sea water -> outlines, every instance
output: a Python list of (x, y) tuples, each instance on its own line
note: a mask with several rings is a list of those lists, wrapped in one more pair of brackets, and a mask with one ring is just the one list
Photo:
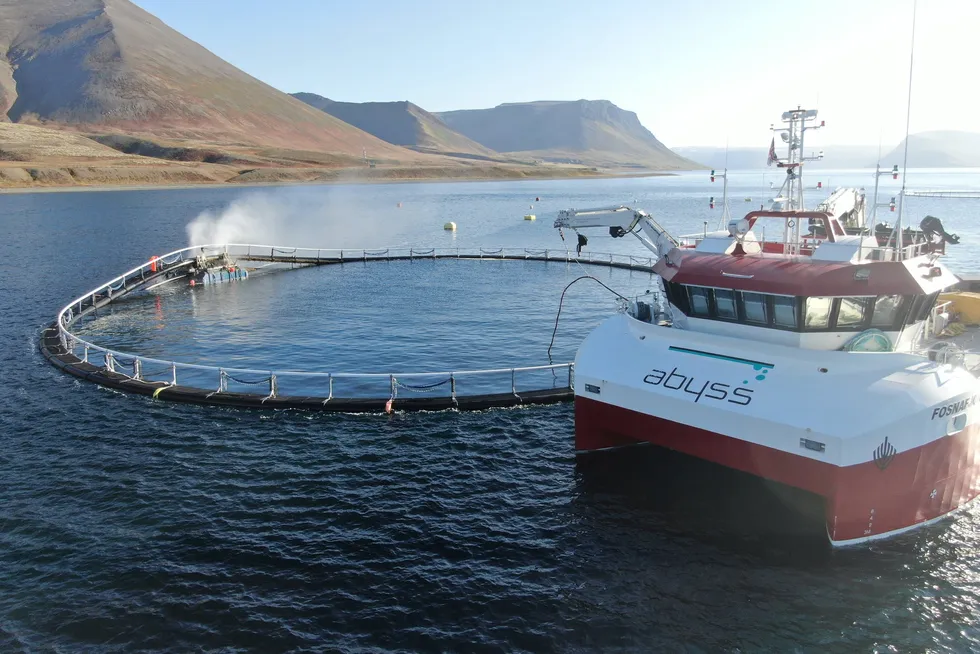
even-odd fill
[[(550, 225), (557, 209), (626, 203), (647, 209), (676, 234), (717, 228), (720, 186), (695, 173), (668, 177), (603, 180), (168, 190), (3, 195), (0, 199), (0, 302), (4, 343), (0, 389), (0, 651), (258, 650), (437, 651), (676, 651), (686, 646), (696, 651), (967, 650), (978, 647), (980, 515), (973, 507), (933, 527), (866, 547), (833, 552), (826, 545), (818, 506), (802, 494), (653, 449), (576, 460), (572, 450), (573, 411), (570, 405), (481, 412), (352, 416), (246, 411), (174, 405), (105, 390), (60, 374), (36, 352), (38, 333), (67, 301), (149, 258), (188, 244), (188, 224), (269, 238), (305, 247), (566, 247)], [(362, 264), (292, 271), (191, 292), (132, 300), (100, 315), (86, 330), (139, 351), (197, 360), (376, 370), (393, 366), (528, 365), (545, 361), (561, 290), (583, 270), (564, 263), (430, 261)], [(908, 218), (938, 215), (963, 241), (947, 257), (955, 272), (980, 272), (980, 200), (908, 199)], [(556, 340), (556, 357), (571, 359), (578, 339), (617, 306), (614, 297), (589, 281), (570, 288)], [(778, 170), (732, 173), (729, 182), (734, 216), (765, 203)], [(911, 188), (980, 189), (978, 171), (942, 171), (910, 177)], [(837, 185), (873, 184), (868, 171), (819, 172), (825, 190), (811, 192), (811, 204)], [(613, 288), (639, 292), (650, 280), (625, 271), (591, 271)], [(636, 240), (603, 237), (599, 229), (586, 248), (645, 256)], [(450, 219), (460, 226), (455, 234), (441, 230)], [(889, 179), (883, 202), (898, 189)]]

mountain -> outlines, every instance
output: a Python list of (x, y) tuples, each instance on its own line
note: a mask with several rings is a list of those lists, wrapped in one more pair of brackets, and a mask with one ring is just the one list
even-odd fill
[[(713, 169), (748, 170), (767, 168), (768, 147), (736, 147), (730, 148), (706, 146), (683, 146), (672, 149), (680, 155), (699, 162)], [(824, 145), (824, 159), (807, 162), (807, 169), (837, 169), (873, 167), (878, 155), (878, 146), (863, 145), (851, 146)], [(808, 154), (817, 152), (820, 148), (806, 148)], [(785, 151), (777, 146), (777, 153), (781, 156), (785, 156)], [(887, 160), (890, 166), (894, 162)], [(887, 161), (882, 159), (883, 165)]]
[(435, 115), (408, 101), (392, 102), (371, 102), (361, 103), (337, 102), (313, 93), (293, 93), (294, 97), (341, 120), (389, 143), (420, 151), (486, 159), (493, 158), (496, 153), (451, 129)]
[(398, 148), (305, 104), (244, 73), (127, 0), (0, 0), (0, 111), (8, 120), (89, 131), (137, 133), (165, 138), (266, 146), (294, 150), (321, 151), (395, 159), (417, 159), (420, 155)]
[[(980, 134), (976, 133), (955, 131), (931, 131), (909, 135), (908, 140), (908, 168), (980, 167)], [(882, 160), (901, 165), (904, 155), (905, 141), (904, 140)]]
[(502, 104), (490, 109), (450, 111), (436, 114), (450, 128), (494, 151), (556, 163), (572, 163), (615, 168), (690, 169), (703, 167), (672, 152), (642, 125), (634, 112), (623, 110), (607, 100), (547, 101)]

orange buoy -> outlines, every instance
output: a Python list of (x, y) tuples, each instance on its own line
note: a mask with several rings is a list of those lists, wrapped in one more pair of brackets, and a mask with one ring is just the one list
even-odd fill
[(386, 402), (385, 407), (385, 411), (387, 414), (391, 414), (393, 410), (393, 399), (390, 399)]
[(152, 256), (150, 260), (150, 266), (151, 272), (157, 272), (157, 262), (159, 258), (158, 256)]

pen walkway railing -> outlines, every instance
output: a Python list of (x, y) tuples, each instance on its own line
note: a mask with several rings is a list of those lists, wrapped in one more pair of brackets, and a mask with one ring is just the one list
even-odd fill
[(224, 255), (234, 262), (263, 262), (293, 266), (422, 259), (524, 260), (576, 263), (626, 269), (652, 274), (653, 258), (634, 255), (590, 252), (578, 254), (562, 249), (498, 248), (431, 248), (317, 249), (248, 244), (192, 246), (155, 257), (74, 299), (59, 312), (56, 323), (41, 341), (48, 359), (59, 358), (58, 365), (70, 372), (102, 384), (148, 392), (165, 399), (179, 399), (173, 389), (187, 389), (198, 403), (228, 404), (228, 397), (243, 397), (276, 406), (278, 398), (302, 398), (304, 407), (317, 403), (325, 409), (341, 410), (350, 400), (384, 402), (389, 410), (410, 397), (413, 408), (427, 407), (427, 398), (449, 400), (453, 406), (462, 406), (459, 400), (470, 397), (497, 398), (490, 404), (500, 406), (571, 399), (574, 382), (573, 362), (546, 365), (430, 372), (371, 373), (319, 372), (207, 365), (156, 358), (100, 346), (70, 331), (75, 322), (131, 292), (135, 292), (169, 279), (202, 257), (210, 259)]

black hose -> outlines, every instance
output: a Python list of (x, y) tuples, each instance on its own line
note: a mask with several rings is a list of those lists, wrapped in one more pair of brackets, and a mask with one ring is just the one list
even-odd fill
[(566, 293), (572, 285), (584, 279), (591, 279), (621, 299), (628, 301), (627, 298), (611, 288), (604, 283), (593, 276), (589, 275), (583, 275), (571, 281), (564, 289), (561, 295), (558, 311), (556, 315), (555, 325), (549, 346), (547, 352), (548, 354), (549, 364), (553, 363), (551, 356), (551, 352), (553, 347), (558, 327), (564, 299)]

